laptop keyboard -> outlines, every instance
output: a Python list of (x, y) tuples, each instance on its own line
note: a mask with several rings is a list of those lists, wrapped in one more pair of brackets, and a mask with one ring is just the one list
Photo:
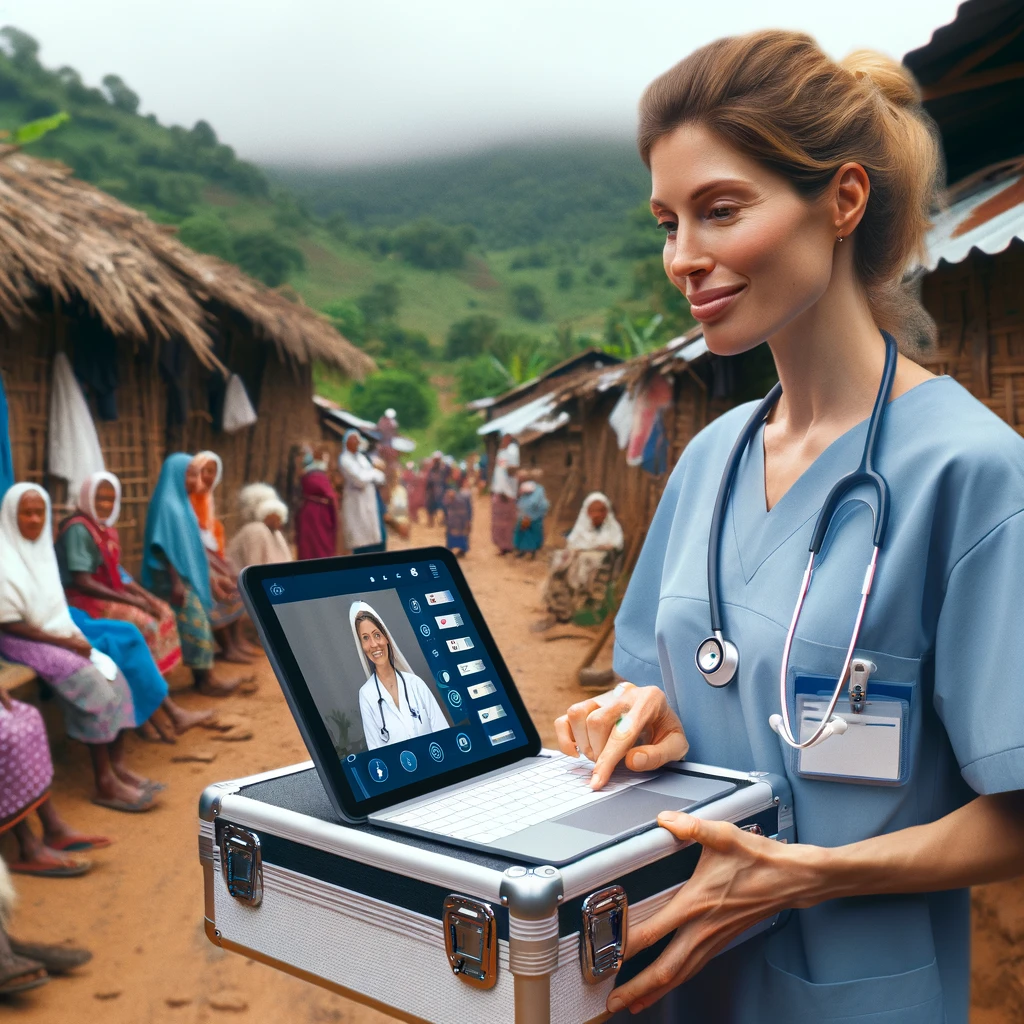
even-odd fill
[(484, 844), (490, 843), (653, 778), (655, 773), (637, 773), (620, 766), (603, 789), (595, 792), (588, 786), (594, 765), (584, 758), (557, 756), (508, 773), (477, 786), (460, 790), (398, 811), (378, 813), (377, 818), (461, 840)]

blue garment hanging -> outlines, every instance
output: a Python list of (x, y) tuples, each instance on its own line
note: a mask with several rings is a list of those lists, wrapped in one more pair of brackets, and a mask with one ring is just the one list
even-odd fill
[(142, 586), (152, 590), (154, 570), (158, 572), (166, 569), (165, 561), (158, 556), (155, 549), (159, 549), (181, 577), (188, 582), (207, 611), (213, 607), (213, 601), (210, 586), (210, 573), (198, 522), (190, 502), (185, 483), (187, 470), (192, 457), (186, 453), (175, 453), (166, 458), (149, 506), (146, 523), (143, 555)]
[(7, 399), (1, 374), (0, 377), (0, 501), (6, 492), (13, 484), (15, 478), (9, 431), (9, 415)]

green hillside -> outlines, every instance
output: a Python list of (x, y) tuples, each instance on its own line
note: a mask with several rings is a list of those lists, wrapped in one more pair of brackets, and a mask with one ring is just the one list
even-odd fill
[(420, 424), (408, 424), (426, 443), (464, 451), (473, 443), (472, 422), (453, 412), (467, 398), (499, 392), (588, 345), (600, 345), (624, 356), (665, 341), (692, 322), (677, 293), (666, 286), (660, 267), (660, 236), (643, 206), (650, 184), (631, 144), (599, 141), (504, 149), (409, 165), (339, 170), (258, 167), (240, 159), (205, 120), (188, 127), (161, 125), (154, 115), (141, 115), (139, 96), (116, 74), (90, 86), (73, 68), (48, 69), (40, 63), (37, 41), (12, 27), (0, 29), (0, 129), (9, 130), (65, 110), (71, 119), (25, 148), (34, 155), (61, 160), (81, 177), (179, 230), (182, 242), (230, 261), (273, 287), (288, 285), (308, 304), (327, 313), (345, 336), (371, 353), (382, 367), (381, 379), (355, 388), (324, 367), (317, 371), (318, 389), (365, 415), (378, 416), (380, 402), (425, 409)]

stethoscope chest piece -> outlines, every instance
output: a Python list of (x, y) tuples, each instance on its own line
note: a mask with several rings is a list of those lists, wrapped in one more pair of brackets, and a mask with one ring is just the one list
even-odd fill
[(734, 678), (738, 665), (738, 650), (734, 644), (723, 638), (720, 633), (703, 639), (697, 650), (695, 659), (698, 670), (709, 685), (716, 687), (724, 687)]

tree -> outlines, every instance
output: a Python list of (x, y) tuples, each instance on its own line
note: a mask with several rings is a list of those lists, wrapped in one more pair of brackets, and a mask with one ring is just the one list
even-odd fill
[(495, 318), (485, 314), (475, 314), (451, 325), (447, 333), (445, 355), (449, 360), (475, 356), (487, 350), (497, 333), (498, 322)]
[(305, 260), (300, 250), (283, 242), (272, 231), (256, 231), (242, 234), (236, 237), (234, 245), (236, 261), (243, 270), (271, 287), (275, 287), (284, 283), (291, 273), (305, 268)]
[(350, 227), (348, 219), (342, 211), (336, 211), (329, 216), (323, 225), (334, 240), (341, 242), (347, 241), (350, 233)]
[(557, 271), (556, 280), (556, 286), (561, 291), (568, 291), (572, 289), (574, 284), (574, 275), (572, 269), (568, 267), (562, 267)]
[(480, 448), (481, 439), (477, 432), (481, 421), (477, 414), (463, 411), (457, 411), (445, 417), (438, 426), (436, 434), (438, 444), (441, 450), (455, 458), (461, 458)]
[(32, 36), (13, 26), (5, 26), (0, 32), (0, 37), (3, 41), (2, 48), (8, 55), (15, 66), (23, 70), (37, 70), (39, 66), (39, 44)]
[(192, 139), (197, 146), (206, 148), (210, 148), (218, 145), (218, 139), (216, 133), (210, 124), (204, 120), (198, 120), (189, 133)]
[(511, 292), (513, 308), (516, 314), (524, 319), (535, 321), (543, 319), (545, 312), (545, 307), (542, 294), (536, 285), (524, 283), (515, 286)]
[(451, 227), (429, 219), (422, 219), (395, 232), (393, 238), (393, 247), (407, 262), (422, 268), (432, 270), (457, 269), (464, 265), (467, 251), (475, 239), (475, 231), (468, 225)]
[(461, 401), (465, 403), (478, 399), (502, 394), (514, 385), (514, 381), (502, 364), (492, 354), (481, 354), (475, 358), (461, 363), (457, 371), (458, 394)]
[(350, 403), (352, 412), (361, 417), (376, 422), (387, 408), (394, 408), (398, 413), (400, 422), (405, 426), (414, 429), (429, 425), (433, 414), (432, 394), (428, 384), (423, 383), (411, 374), (398, 370), (384, 370), (373, 374), (352, 386)]
[(220, 218), (210, 214), (198, 214), (186, 218), (179, 227), (178, 237), (183, 243), (196, 251), (216, 256), (231, 263), (235, 258), (234, 246), (230, 231), (227, 226)]
[(397, 313), (401, 303), (401, 294), (399, 286), (396, 281), (378, 281), (373, 284), (369, 290), (355, 300), (369, 323), (376, 324), (384, 320), (394, 317)]
[(140, 98), (124, 81), (119, 75), (109, 74), (102, 79), (102, 84), (106, 88), (111, 104), (117, 109), (130, 114), (137, 114), (140, 102)]
[(346, 300), (337, 300), (324, 306), (323, 311), (331, 320), (336, 329), (349, 341), (357, 345), (362, 345), (366, 337), (367, 321), (362, 309), (354, 302)]

